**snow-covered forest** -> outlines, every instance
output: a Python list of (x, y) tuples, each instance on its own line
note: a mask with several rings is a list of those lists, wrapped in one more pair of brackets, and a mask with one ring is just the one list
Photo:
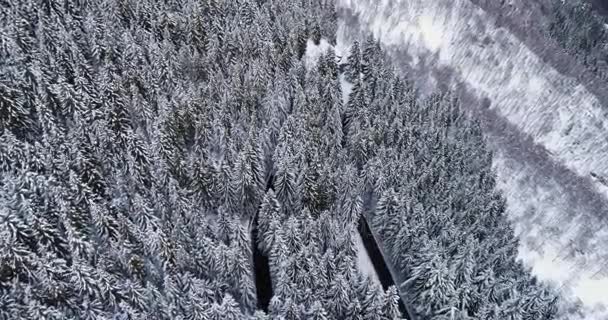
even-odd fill
[[(547, 26), (564, 33), (571, 43), (595, 42), (598, 66), (607, 62), (608, 40), (604, 29), (589, 26), (600, 26), (607, 21), (580, 1), (548, 1), (406, 0), (369, 1), (365, 0), (338, 0), (339, 14), (338, 43), (351, 44), (360, 32), (370, 32), (377, 36), (401, 74), (411, 75), (417, 88), (426, 95), (435, 88), (452, 88), (463, 101), (463, 108), (481, 123), (483, 133), (493, 154), (493, 165), (497, 173), (497, 185), (503, 192), (507, 201), (506, 211), (520, 241), (519, 256), (538, 278), (551, 281), (559, 291), (585, 310), (580, 315), (574, 308), (560, 315), (565, 319), (605, 319), (608, 292), (605, 262), (608, 252), (605, 247), (607, 237), (604, 213), (608, 212), (607, 168), (604, 160), (608, 155), (604, 129), (608, 124), (608, 83), (592, 72), (591, 65), (585, 66), (571, 51), (555, 42)], [(565, 11), (576, 13), (561, 21), (551, 18), (549, 7), (556, 12)]]
[[(63, 0), (0, 1), (0, 319), (282, 319), (333, 319), (388, 320), (407, 318), (399, 309), (399, 300), (413, 308), (418, 319), (547, 320), (556, 318), (561, 299), (555, 290), (535, 278), (517, 257), (519, 242), (506, 215), (506, 202), (498, 188), (492, 157), (478, 121), (465, 112), (466, 103), (450, 91), (420, 95), (415, 84), (418, 79), (401, 75), (373, 35), (356, 40), (341, 57), (337, 53), (338, 16), (334, 0)], [(397, 286), (384, 288), (360, 266), (359, 219), (365, 219), (378, 237), (385, 261), (390, 265)], [(256, 263), (258, 254), (267, 260), (271, 288), (261, 288)], [(323, 49), (309, 64), (311, 43)], [(259, 298), (261, 291), (272, 293), (268, 306)]]

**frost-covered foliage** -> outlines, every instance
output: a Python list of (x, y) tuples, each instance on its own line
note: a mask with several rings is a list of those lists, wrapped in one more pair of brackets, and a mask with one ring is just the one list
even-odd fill
[[(492, 313), (500, 306), (500, 317), (534, 316), (551, 318), (545, 293), (513, 259), (515, 244), (511, 230), (502, 217), (502, 199), (495, 193), (490, 161), (477, 127), (461, 116), (456, 103), (440, 95), (421, 107), (407, 84), (392, 73), (374, 39), (366, 40), (359, 55), (351, 57), (346, 72), (354, 85), (347, 104), (343, 105), (339, 65), (331, 48), (320, 56), (316, 65), (307, 69), (302, 60), (308, 41), (335, 43), (336, 15), (332, 0), (285, 1), (281, 0), (148, 0), (52, 1), (0, 1), (0, 319), (399, 319), (398, 294), (394, 286), (384, 291), (357, 271), (355, 236), (357, 219), (379, 199), (373, 221), (404, 274), (411, 274), (418, 309), (436, 318)], [(257, 249), (269, 257), (273, 291), (268, 314), (258, 310), (251, 255)], [(256, 216), (260, 236), (254, 244), (247, 227)]]
[(486, 148), (479, 125), (462, 114), (459, 101), (449, 94), (435, 94), (421, 103), (407, 84), (395, 76), (389, 65), (383, 62), (382, 55), (373, 40), (368, 40), (359, 54), (356, 43), (350, 53), (362, 56), (361, 73), (355, 72), (359, 65), (358, 58), (352, 58), (354, 70), (348, 65), (347, 70), (355, 82), (347, 108), (347, 140), (348, 152), (356, 163), (362, 167), (364, 213), (380, 236), (404, 284), (401, 288), (411, 296), (413, 304), (422, 315), (431, 319), (551, 319), (555, 318), (557, 297), (547, 288), (537, 282), (516, 258), (518, 244), (505, 215), (505, 201), (495, 189), (495, 177), (491, 167), (492, 156)]
[[(264, 198), (268, 174), (277, 171), (277, 196), (284, 214), (299, 216), (304, 205), (314, 214), (327, 207), (329, 193), (319, 188), (334, 181), (327, 177), (325, 145), (313, 150), (314, 143), (332, 136), (313, 129), (325, 119), (321, 110), (337, 111), (341, 97), (333, 68), (334, 85), (321, 79), (320, 74), (308, 76), (300, 60), (309, 37), (335, 40), (335, 11), (330, 1), (149, 1), (111, 0), (103, 1), (0, 1), (0, 319), (241, 319), (254, 313), (256, 300), (251, 261), (251, 242), (245, 221), (257, 211)], [(338, 270), (319, 269), (332, 278), (325, 279), (324, 295), (319, 296), (320, 279), (294, 278), (298, 291), (277, 295), (278, 304), (271, 313), (272, 318), (291, 312), (301, 318), (308, 311), (318, 318), (348, 311), (354, 294), (376, 292), (378, 288), (356, 290), (363, 281), (352, 266), (332, 260), (336, 251), (319, 248)], [(293, 220), (275, 234), (285, 234), (286, 244), (293, 246), (301, 235), (297, 225), (308, 220)], [(337, 137), (328, 141), (338, 146), (340, 123), (334, 126), (335, 116), (323, 125)], [(285, 143), (303, 127), (309, 128), (311, 145), (303, 145), (303, 137), (293, 136), (295, 143)], [(347, 240), (351, 229), (338, 233), (336, 219), (329, 233)], [(308, 97), (303, 87), (322, 90), (331, 94)], [(315, 257), (290, 247), (289, 257)], [(348, 267), (351, 277), (333, 280)], [(353, 259), (352, 250), (340, 254), (344, 260)], [(317, 246), (337, 247), (322, 240)]]

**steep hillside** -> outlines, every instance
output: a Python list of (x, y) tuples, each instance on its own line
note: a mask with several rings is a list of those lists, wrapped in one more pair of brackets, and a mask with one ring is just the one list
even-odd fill
[[(607, 111), (598, 97), (577, 79), (562, 74), (541, 55), (496, 21), (495, 17), (469, 1), (392, 1), (340, 0), (341, 22), (338, 42), (352, 43), (353, 34), (371, 32), (379, 38), (390, 54), (395, 66), (419, 80), (416, 84), (423, 92), (436, 87), (450, 87), (467, 99), (470, 112), (481, 121), (489, 144), (495, 152), (499, 185), (507, 195), (508, 208), (517, 233), (522, 238), (521, 255), (541, 278), (552, 279), (565, 285), (562, 290), (570, 288), (589, 305), (603, 301), (602, 283), (590, 280), (603, 277), (601, 268), (608, 252), (600, 246), (606, 239), (603, 212), (608, 212), (606, 183), (608, 144), (604, 134), (608, 124)], [(597, 289), (588, 287), (597, 282)]]
[[(398, 74), (373, 36), (341, 53), (347, 63), (335, 55), (337, 19), (334, 1), (231, 0), (150, 0), (0, 1), (0, 319), (153, 319), (400, 320), (399, 292), (423, 319), (484, 318), (554, 320), (560, 297), (516, 260), (518, 242), (505, 214), (505, 201), (497, 187), (491, 158), (478, 122), (462, 111), (469, 104), (448, 93), (431, 94), (420, 102), (412, 83)], [(382, 288), (357, 264), (357, 221), (367, 218), (399, 286)], [(429, 33), (428, 42), (434, 48), (438, 39)]]

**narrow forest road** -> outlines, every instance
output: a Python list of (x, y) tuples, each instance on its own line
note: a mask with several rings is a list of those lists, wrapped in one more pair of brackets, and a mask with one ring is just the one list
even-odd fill
[(400, 312), (409, 320), (417, 320), (418, 317), (406, 297), (405, 293), (403, 293), (400, 284), (395, 282), (396, 277), (391, 267), (390, 260), (388, 263), (378, 242), (374, 233), (370, 228), (366, 218), (363, 214), (359, 217), (358, 227), (358, 231), (361, 237), (363, 243), (364, 249), (369, 256), (383, 289), (386, 290), (391, 286), (395, 286), (395, 287), (399, 293), (400, 298), (398, 302)]
[(251, 229), (252, 249), (253, 254), (254, 272), (255, 281), (257, 297), (257, 308), (268, 312), (269, 303), (273, 295), (272, 284), (270, 274), (269, 261), (268, 257), (259, 250), (257, 245), (257, 241), (259, 234), (257, 226), (257, 214), (254, 219), (253, 226)]
[[(253, 269), (254, 274), (257, 298), (257, 308), (268, 312), (268, 308), (273, 295), (272, 283), (268, 256), (261, 251), (258, 246), (259, 237), (261, 237), (258, 227), (259, 219), (259, 214), (260, 206), (254, 216), (250, 224), (251, 243), (252, 247), (254, 270)], [(267, 182), (265, 192), (273, 188), (273, 180), (274, 176), (270, 175)]]

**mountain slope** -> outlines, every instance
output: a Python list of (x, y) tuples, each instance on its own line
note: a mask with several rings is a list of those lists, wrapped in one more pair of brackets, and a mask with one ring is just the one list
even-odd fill
[[(608, 141), (604, 133), (608, 123), (605, 108), (597, 97), (574, 79), (561, 74), (505, 28), (496, 26), (495, 18), (468, 1), (392, 1), (340, 0), (338, 7), (342, 9), (339, 42), (350, 42), (353, 33), (373, 32), (386, 47), (395, 65), (424, 83), (417, 83), (423, 91), (435, 87), (450, 87), (471, 100), (470, 111), (481, 120), (489, 143), (495, 151), (499, 185), (506, 192), (509, 211), (518, 233), (522, 238), (522, 256), (541, 277), (569, 283), (565, 285), (590, 304), (600, 301), (608, 294), (596, 291), (594, 296), (586, 295), (590, 276), (602, 276), (597, 272), (608, 253), (600, 247), (605, 240), (603, 212), (608, 212), (607, 198), (608, 190), (603, 177), (607, 175)], [(578, 270), (559, 274), (547, 269), (547, 258), (559, 270)], [(572, 278), (582, 274), (581, 282)]]

